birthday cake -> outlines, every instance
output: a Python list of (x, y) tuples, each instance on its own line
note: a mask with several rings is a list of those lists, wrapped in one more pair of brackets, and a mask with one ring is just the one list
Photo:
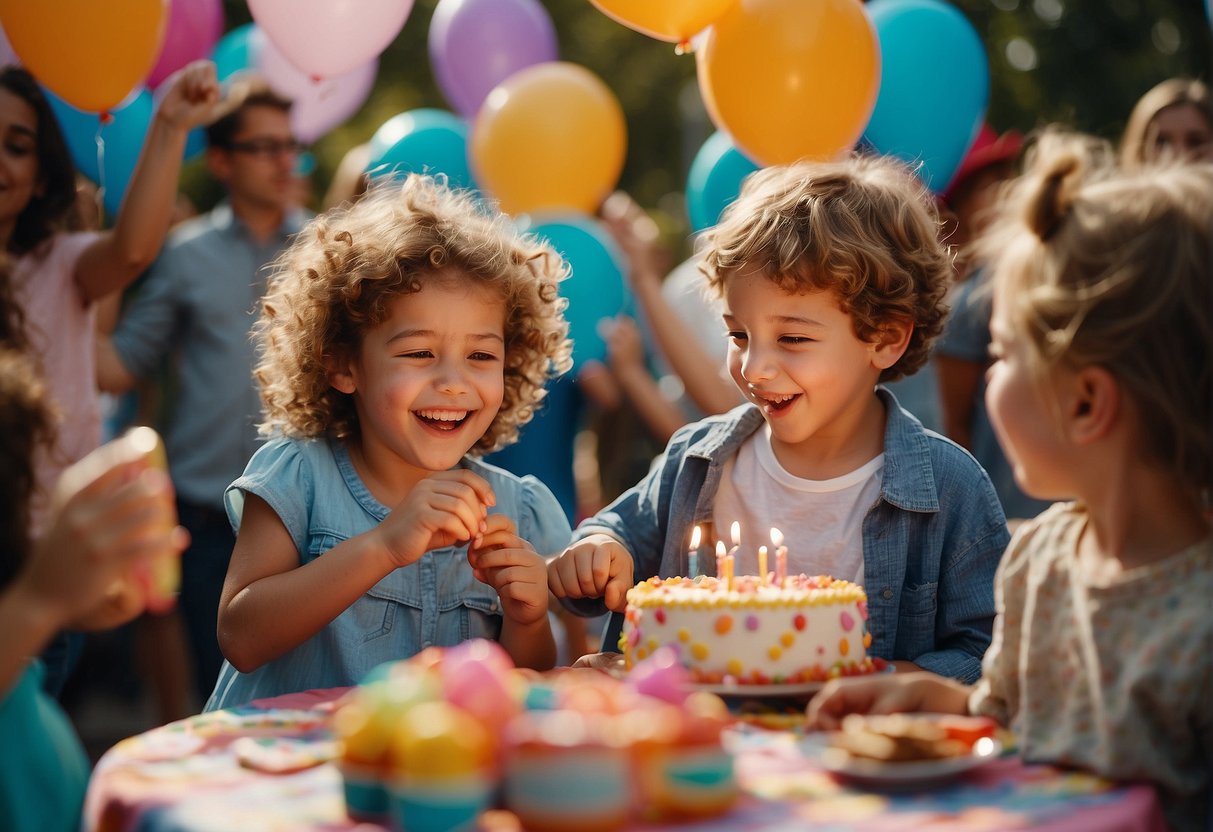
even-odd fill
[(820, 682), (841, 676), (861, 675), (882, 669), (883, 663), (865, 655), (872, 640), (867, 630), (867, 600), (862, 586), (826, 576), (789, 576), (778, 581), (746, 575), (722, 580), (712, 577), (649, 579), (629, 590), (620, 646), (628, 668), (662, 648), (672, 648), (695, 682), (711, 684), (769, 685)]

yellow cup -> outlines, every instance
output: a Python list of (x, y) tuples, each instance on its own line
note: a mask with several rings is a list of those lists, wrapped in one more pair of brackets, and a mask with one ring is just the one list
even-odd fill
[[(181, 580), (180, 555), (171, 548), (152, 557), (144, 577), (147, 588), (147, 609), (155, 613), (163, 613), (172, 609), (175, 604)], [(130, 429), (123, 438), (134, 451), (146, 457), (150, 465), (167, 472), (167, 459), (163, 443), (158, 433), (150, 427), (140, 426)]]

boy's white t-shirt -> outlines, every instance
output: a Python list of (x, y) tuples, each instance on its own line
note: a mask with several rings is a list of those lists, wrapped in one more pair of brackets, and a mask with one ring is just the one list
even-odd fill
[[(863, 584), (864, 572), (862, 526), (863, 518), (880, 496), (885, 454), (880, 454), (857, 469), (839, 477), (823, 481), (803, 479), (786, 472), (774, 455), (769, 424), (742, 443), (736, 455), (726, 463), (714, 503), (714, 530), (731, 550), (730, 528), (734, 520), (740, 524), (741, 538), (734, 574), (757, 574), (757, 549), (762, 545), (769, 547), (768, 570), (775, 570), (774, 548), (769, 537), (771, 527), (780, 529), (788, 552), (788, 574), (826, 575)], [(701, 571), (712, 572), (711, 566)]]

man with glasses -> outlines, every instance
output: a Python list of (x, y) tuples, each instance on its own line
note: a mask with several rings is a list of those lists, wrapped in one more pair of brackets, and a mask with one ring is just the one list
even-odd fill
[(139, 378), (154, 377), (165, 357), (172, 357), (175, 383), (166, 386), (162, 409), (166, 447), (181, 522), (193, 538), (183, 557), (180, 607), (193, 659), (195, 688), (201, 704), (210, 694), (222, 660), (216, 637), (217, 607), (235, 539), (223, 507), (224, 489), (239, 476), (258, 445), (259, 397), (251, 372), (256, 359), (249, 335), (266, 283), (270, 265), (304, 220), (293, 201), (298, 146), (290, 128), (290, 104), (256, 81), (242, 80), (232, 86), (216, 120), (207, 128), (207, 168), (228, 194), (211, 212), (182, 224), (171, 234), (160, 255), (131, 297), (110, 339), (98, 345), (98, 381), (102, 391), (121, 392), (132, 388)]

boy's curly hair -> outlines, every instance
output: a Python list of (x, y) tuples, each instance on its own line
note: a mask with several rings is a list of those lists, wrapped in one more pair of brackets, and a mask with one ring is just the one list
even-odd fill
[(768, 168), (748, 176), (738, 199), (726, 209), (720, 223), (709, 233), (702, 268), (712, 289), (720, 294), (726, 279), (733, 274), (761, 274), (789, 293), (828, 290), (838, 293), (843, 311), (852, 317), (856, 337), (868, 343), (877, 339), (886, 323), (900, 318), (914, 324), (909, 346), (899, 360), (881, 373), (880, 381), (892, 381), (915, 372), (926, 362), (930, 344), (941, 333), (947, 310), (944, 300), (953, 276), (952, 255), (939, 239), (939, 218), (932, 198), (913, 173), (900, 163), (884, 156), (853, 156), (838, 162), (804, 162)]
[(254, 332), (260, 355), (255, 372), (266, 411), (261, 433), (305, 437), (347, 438), (358, 433), (353, 397), (331, 387), (328, 372), (332, 360), (355, 355), (367, 329), (385, 320), (391, 299), (421, 290), (428, 280), (451, 268), (499, 292), (506, 304), (504, 398), (495, 420), (471, 450), (486, 454), (516, 440), (519, 428), (531, 419), (545, 392), (545, 382), (571, 367), (571, 344), (557, 285), (568, 273), (563, 259), (546, 243), (517, 231), (506, 216), (487, 213), (470, 194), (451, 189), (429, 177), (411, 175), (401, 183), (390, 179), (372, 189), (362, 200), (318, 216), (305, 227), (277, 260)]

